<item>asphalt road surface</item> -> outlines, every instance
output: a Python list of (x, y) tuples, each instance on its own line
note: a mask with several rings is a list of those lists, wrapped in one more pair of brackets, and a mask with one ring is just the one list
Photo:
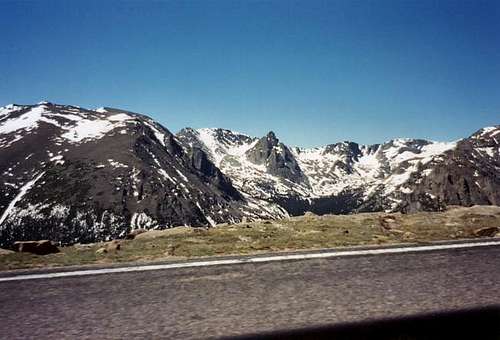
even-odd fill
[[(393, 319), (447, 312), (484, 309), (490, 314), (471, 314), (463, 317), (470, 327), (475, 327), (474, 320), (482, 321), (481, 332), (500, 337), (500, 245), (471, 248), (435, 250), (418, 252), (319, 258), (178, 268), (144, 271), (10, 281), (0, 282), (0, 338), (5, 339), (130, 339), (156, 339), (242, 337), (266, 336), (271, 337), (318, 335), (344, 325)], [(459, 327), (465, 323), (453, 319), (452, 323)]]

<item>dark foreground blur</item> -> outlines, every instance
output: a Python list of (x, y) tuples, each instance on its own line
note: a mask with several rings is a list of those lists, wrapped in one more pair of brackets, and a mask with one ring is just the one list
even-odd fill
[(266, 339), (387, 339), (391, 340), (436, 339), (500, 339), (500, 306), (454, 312), (423, 315), (415, 317), (359, 323), (303, 329), (281, 331), (263, 334), (251, 334), (235, 338), (238, 339), (253, 339), (257, 338)]

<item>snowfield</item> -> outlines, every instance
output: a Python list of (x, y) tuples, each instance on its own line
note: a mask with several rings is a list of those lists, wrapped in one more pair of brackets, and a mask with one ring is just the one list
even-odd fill
[[(112, 130), (125, 127), (127, 123), (132, 122), (134, 117), (128, 115), (123, 113), (112, 115), (99, 116), (91, 114), (75, 114), (79, 110), (69, 110), (63, 114), (57, 113), (53, 113), (49, 108), (47, 103), (43, 101), (40, 105), (30, 108), (19, 116), (12, 118), (8, 118), (0, 122), (0, 134), (8, 134), (19, 131), (26, 132), (36, 130), (42, 122), (53, 125), (66, 131), (61, 137), (71, 142), (77, 143), (86, 140), (98, 139), (102, 137)], [(20, 107), (12, 104), (0, 109), (0, 117), (27, 107)], [(108, 112), (104, 110), (99, 112), (102, 113)]]
[[(254, 164), (247, 158), (247, 152), (256, 145), (258, 139), (239, 133), (221, 129), (202, 128), (191, 132), (214, 162), (226, 175), (230, 177), (237, 188), (251, 196), (263, 199), (269, 199), (277, 195), (297, 195), (304, 198), (317, 198), (334, 196), (346, 190), (363, 190), (366, 197), (380, 188), (387, 195), (400, 190), (409, 194), (409, 189), (403, 186), (422, 166), (439, 159), (447, 152), (456, 148), (456, 142), (438, 142), (407, 139), (395, 139), (380, 145), (362, 145), (356, 146), (359, 150), (349, 150), (350, 144), (346, 142), (315, 148), (289, 148), (307, 179), (304, 183), (297, 183), (269, 173), (265, 164)], [(431, 172), (420, 172), (420, 176), (428, 176)]]

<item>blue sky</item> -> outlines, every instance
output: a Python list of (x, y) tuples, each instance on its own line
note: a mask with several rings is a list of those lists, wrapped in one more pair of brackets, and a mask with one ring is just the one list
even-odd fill
[(222, 127), (260, 136), (272, 129), (285, 144), (313, 146), (346, 140), (373, 144), (397, 137), (414, 137), (441, 140), (454, 140), (468, 135), (481, 127), (500, 123), (500, 1), (490, 1), (390, 1), (386, 0), (370, 1), (214, 1), (52, 1), (16, 2), (0, 0), (0, 105), (11, 103), (34, 103), (45, 100), (91, 108), (102, 106), (118, 107), (151, 115), (175, 133), (182, 127)]

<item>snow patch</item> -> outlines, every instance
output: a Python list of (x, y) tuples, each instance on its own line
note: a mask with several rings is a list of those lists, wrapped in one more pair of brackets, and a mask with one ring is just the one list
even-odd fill
[(491, 127), (486, 127), (482, 129), (481, 130), (481, 134), (479, 135), (483, 136), (487, 135), (489, 133), (496, 130), (497, 128), (493, 126), (489, 126)]
[(57, 204), (53, 206), (50, 213), (50, 216), (53, 217), (61, 219), (66, 218), (69, 214), (70, 208), (66, 206), (59, 204)]
[(133, 119), (135, 118), (127, 114), (123, 113), (119, 113), (108, 117), (107, 119), (111, 121), (120, 122), (125, 122)]
[(158, 224), (157, 223), (154, 219), (143, 212), (139, 212), (141, 213), (134, 213), (131, 218), (130, 225), (132, 230), (137, 229), (149, 229), (154, 227)]
[(47, 111), (45, 106), (39, 106), (33, 108), (20, 116), (15, 118), (11, 118), (4, 121), (0, 124), (0, 134), (8, 134), (21, 129), (26, 130), (32, 130), (38, 126), (38, 121), (42, 118), (42, 114)]
[(159, 129), (155, 127), (153, 123), (145, 121), (144, 122), (153, 132), (156, 138), (164, 147), (166, 146), (164, 141), (165, 137), (165, 133), (160, 131)]
[(0, 107), (0, 117), (10, 114), (12, 112), (14, 112), (22, 109), (25, 107), (14, 105), (16, 104), (9, 104), (4, 107)]
[(181, 172), (177, 169), (175, 169), (176, 171), (179, 175), (185, 182), (189, 182), (188, 178)]
[(121, 163), (112, 159), (108, 159), (109, 164), (116, 168), (128, 168), (128, 165)]
[(0, 227), (5, 220), (9, 215), (12, 209), (13, 209), (17, 202), (19, 202), (33, 186), (45, 173), (46, 172), (42, 172), (33, 179), (29, 181), (20, 188), (19, 192), (9, 204), (5, 210), (0, 218)]
[(200, 206), (199, 202), (196, 202), (196, 205), (200, 211), (204, 216), (205, 218), (209, 223), (212, 227), (216, 226), (216, 224), (214, 220), (209, 216), (206, 214), (205, 213), (201, 206)]
[(86, 139), (97, 139), (103, 137), (107, 133), (112, 130), (117, 126), (105, 120), (81, 120), (73, 127), (60, 136), (72, 142), (80, 142)]

